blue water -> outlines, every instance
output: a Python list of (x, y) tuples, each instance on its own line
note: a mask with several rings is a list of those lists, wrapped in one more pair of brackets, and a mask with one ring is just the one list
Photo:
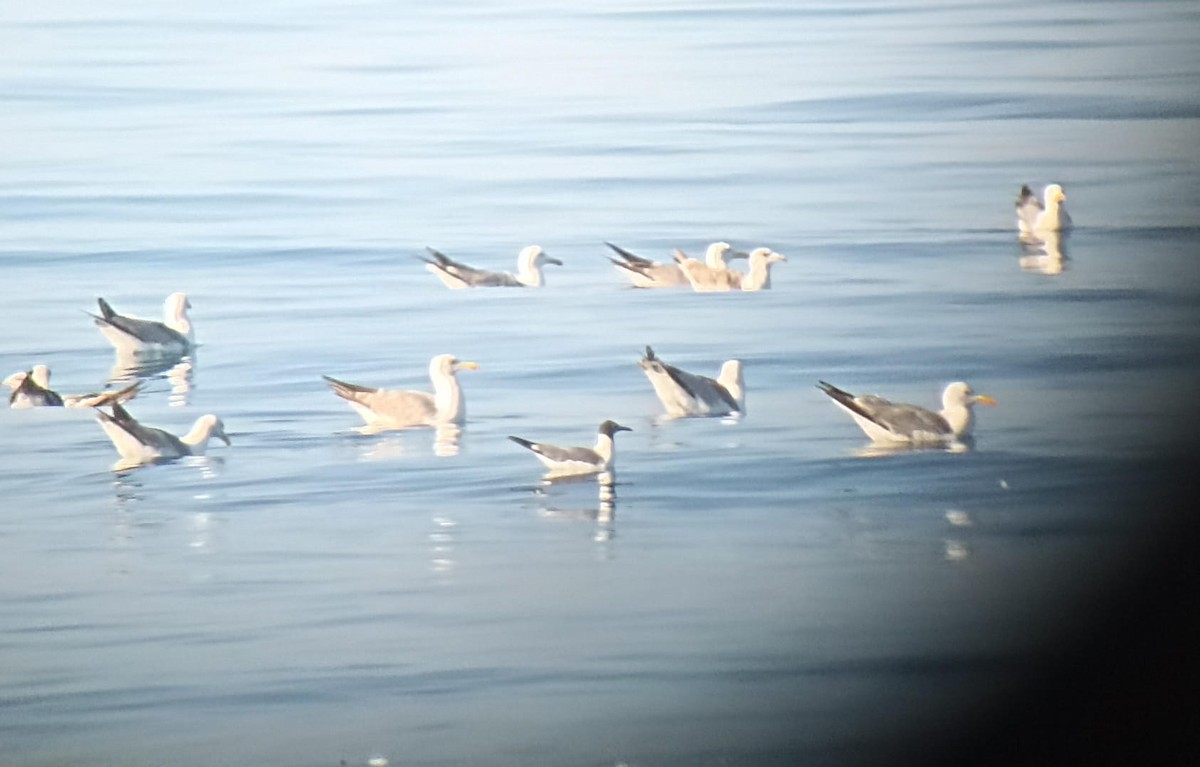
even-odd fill
[[(154, 372), (130, 410), (144, 422), (182, 433), (200, 413), (219, 413), (234, 443), (198, 458), (127, 472), (88, 411), (0, 410), (0, 763), (161, 765), (516, 764), (638, 765), (845, 764), (938, 736), (1007, 691), (1074, 611), (1099, 604), (1147, 520), (1143, 492), (1188, 420), (1176, 408), (1200, 373), (1196, 205), (1200, 10), (1189, 3), (1004, 3), (864, 2), (811, 7), (750, 2), (594, 2), (574, 10), (538, 3), (307, 3), (60, 3), (6, 9), (0, 31), (0, 375), (47, 363), (59, 392), (93, 391), (124, 374), (86, 314), (102, 295), (121, 311), (154, 317), (168, 292), (188, 292), (200, 347), (184, 367)], [(933, 406), (944, 383), (963, 378), (1001, 403), (978, 414), (975, 450), (865, 457), (863, 434), (814, 387), (817, 380)], [(361, 436), (358, 417), (320, 381), (322, 373), (377, 386), (425, 388), (428, 357), (446, 351), (481, 364), (462, 376), (468, 420), (449, 456), (429, 430)], [(630, 290), (606, 260), (605, 239), (662, 260), (677, 246), (697, 256), (714, 239), (785, 253), (769, 292), (724, 295)], [(666, 421), (636, 361), (647, 343), (669, 362), (710, 376), (730, 357), (745, 362), (747, 417)], [(542, 485), (540, 464), (505, 435), (584, 445), (605, 417), (634, 427), (618, 437), (616, 500), (606, 507), (594, 482)], [(535, 242), (563, 261), (540, 291), (446, 291), (415, 259), (428, 245), (481, 267), (512, 269), (518, 249)], [(1022, 261), (1011, 204), (1020, 184), (1063, 183), (1076, 225), (1061, 261)]]

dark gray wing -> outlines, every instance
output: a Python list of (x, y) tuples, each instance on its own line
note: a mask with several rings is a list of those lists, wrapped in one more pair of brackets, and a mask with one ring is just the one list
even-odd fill
[[(638, 256), (610, 242), (605, 241), (605, 244), (624, 259), (628, 264), (644, 268), (655, 265), (655, 262), (646, 258)], [(614, 260), (612, 261), (619, 265), (624, 265)]]
[(330, 384), (336, 394), (344, 398), (353, 400), (355, 394), (369, 394), (378, 391), (378, 389), (345, 382), (323, 374), (322, 378)]
[(129, 317), (117, 314), (103, 298), (98, 298), (101, 315), (92, 315), (96, 324), (100, 326), (107, 325), (113, 327), (145, 344), (154, 345), (190, 345), (187, 337), (160, 322)]
[(508, 436), (510, 440), (554, 462), (564, 463), (572, 461), (598, 465), (603, 462), (601, 458), (593, 449), (585, 447), (563, 447), (542, 443), (538, 443), (514, 436)]
[(102, 420), (118, 427), (139, 443), (157, 448), (165, 455), (190, 455), (191, 449), (176, 436), (160, 429), (144, 426), (138, 422), (118, 403), (111, 403), (111, 415), (97, 408), (96, 413)]
[(730, 408), (731, 412), (740, 412), (740, 406), (724, 386), (713, 379), (684, 371), (663, 361), (655, 356), (651, 347), (647, 346), (642, 363), (667, 375), (670, 379), (693, 399), (702, 402), (707, 402), (712, 398), (708, 395), (714, 395), (725, 403)]
[(503, 273), (497, 273), (475, 268), (454, 260), (442, 253), (432, 248), (427, 248), (434, 260), (426, 262), (431, 264), (452, 276), (471, 286), (524, 286), (511, 275)]
[(820, 380), (819, 388), (848, 410), (870, 421), (895, 434), (909, 436), (919, 433), (936, 435), (941, 434), (950, 434), (952, 430), (944, 418), (938, 414), (917, 406), (893, 402), (874, 395), (856, 396)]
[(64, 406), (63, 399), (55, 392), (41, 386), (34, 381), (32, 371), (28, 371), (20, 385), (15, 388), (10, 395), (9, 401), (11, 405), (22, 399), (27, 405), (35, 407), (52, 406)]
[(1023, 185), (1015, 202), (1015, 208), (1019, 220), (1026, 229), (1031, 231), (1035, 228), (1038, 217), (1044, 211), (1044, 206), (1028, 186)]
[(861, 409), (868, 414), (864, 416), (896, 434), (911, 436), (919, 434), (948, 435), (952, 433), (951, 427), (941, 415), (918, 406), (901, 403), (893, 403), (885, 399), (868, 395), (857, 399)]

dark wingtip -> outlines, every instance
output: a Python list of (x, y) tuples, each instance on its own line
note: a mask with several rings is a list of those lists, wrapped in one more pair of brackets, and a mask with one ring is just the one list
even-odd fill
[(645, 348), (645, 352), (644, 359), (648, 361), (652, 361), (656, 359), (655, 355), (652, 348), (648, 344)]
[(117, 314), (104, 298), (98, 296), (97, 301), (103, 320), (110, 320)]
[(528, 449), (532, 449), (534, 443), (528, 440), (515, 436), (510, 435), (506, 438), (517, 444)]

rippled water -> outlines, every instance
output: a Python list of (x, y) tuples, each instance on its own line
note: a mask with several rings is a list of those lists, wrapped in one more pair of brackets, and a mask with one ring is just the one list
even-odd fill
[[(55, 3), (6, 10), (0, 29), (0, 307), (0, 375), (48, 363), (59, 392), (91, 391), (126, 374), (86, 315), (101, 295), (123, 312), (156, 317), (166, 293), (187, 291), (201, 347), (186, 364), (154, 372), (130, 410), (145, 422), (181, 432), (202, 412), (220, 413), (234, 442), (199, 458), (117, 474), (113, 449), (87, 411), (0, 410), (0, 649), (0, 762), (7, 764), (429, 764), (844, 764), (931, 743), (1009, 690), (1074, 614), (1094, 609), (1157, 509), (1146, 498), (1183, 423), (1171, 399), (1192, 392), (1200, 363), (1195, 82), (1199, 12), (1190, 3), (861, 3), (812, 7), (731, 2), (593, 3), (574, 11), (542, 4), (309, 2), (292, 5)], [(1001, 401), (978, 416), (975, 450), (864, 457), (862, 433), (814, 387), (817, 380), (933, 405), (944, 382), (964, 378)], [(425, 388), (428, 357), (445, 351), (480, 363), (462, 376), (469, 420), (449, 445), (430, 430), (360, 436), (358, 417), (322, 384), (322, 373), (366, 384)], [(630, 290), (606, 260), (605, 239), (664, 260), (676, 246), (698, 255), (715, 238), (784, 252), (770, 291), (749, 295)], [(710, 376), (729, 357), (745, 361), (747, 417), (665, 421), (636, 360), (647, 343), (669, 362)], [(621, 420), (615, 500), (607, 507), (591, 481), (543, 486), (540, 465), (505, 435), (586, 444), (603, 418)], [(563, 261), (540, 291), (446, 291), (415, 259), (429, 245), (481, 266), (511, 270), (519, 247), (535, 242)], [(1063, 182), (1077, 227), (1055, 257), (1021, 251), (1010, 201), (1021, 183)]]

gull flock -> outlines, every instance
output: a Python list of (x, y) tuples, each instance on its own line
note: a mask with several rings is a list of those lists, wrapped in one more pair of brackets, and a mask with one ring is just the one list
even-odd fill
[[(114, 468), (123, 469), (205, 454), (212, 438), (232, 444), (220, 416), (205, 414), (182, 436), (138, 422), (123, 405), (138, 396), (142, 380), (122, 388), (64, 396), (50, 388), (50, 368), (39, 364), (5, 377), (11, 408), (62, 407), (94, 409), (100, 426), (122, 458)], [(943, 393), (940, 411), (868, 394), (856, 395), (821, 380), (816, 386), (864, 432), (874, 446), (960, 449), (971, 444), (975, 405), (996, 406), (996, 400), (961, 381), (948, 384)], [(363, 418), (362, 432), (461, 425), (466, 419), (465, 397), (456, 374), (480, 369), (477, 363), (440, 353), (428, 363), (432, 392), (385, 389), (322, 376), (333, 392)], [(737, 252), (726, 242), (711, 243), (702, 262), (676, 249), (672, 261), (658, 262), (605, 242), (617, 257), (608, 259), (635, 289), (690, 288), (697, 292), (754, 292), (771, 289), (770, 266), (788, 260), (766, 246)], [(638, 362), (668, 418), (706, 417), (739, 418), (747, 411), (742, 361), (727, 360), (713, 378), (666, 363), (648, 345)], [(172, 359), (191, 353), (196, 344), (188, 297), (178, 291), (165, 298), (162, 322), (120, 314), (103, 298), (97, 299), (99, 314), (90, 314), (96, 327), (120, 355)], [(542, 267), (563, 264), (533, 244), (519, 251), (516, 273), (488, 271), (461, 263), (432, 248), (422, 260), (428, 270), (450, 289), (501, 287), (538, 288), (546, 285)], [(594, 446), (561, 446), (510, 435), (508, 439), (531, 452), (546, 467), (546, 479), (595, 475), (608, 478), (615, 469), (615, 433), (632, 429), (609, 419), (600, 423)], [(1064, 205), (1066, 197), (1060, 184), (1049, 184), (1040, 200), (1024, 185), (1015, 201), (1018, 235), (1023, 248), (1042, 247), (1047, 254), (1057, 249), (1060, 235), (1073, 225)], [(745, 272), (729, 267), (729, 260), (747, 259)]]

